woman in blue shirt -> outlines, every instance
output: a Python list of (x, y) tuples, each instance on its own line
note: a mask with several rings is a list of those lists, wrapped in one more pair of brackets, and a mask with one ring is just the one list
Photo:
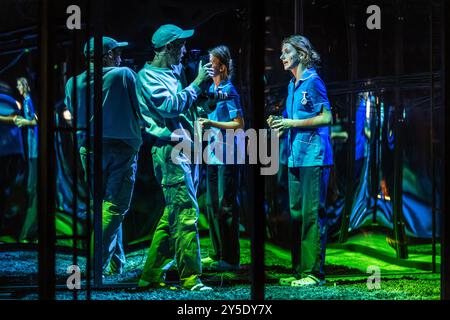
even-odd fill
[(37, 240), (37, 167), (38, 143), (37, 118), (30, 94), (30, 88), (27, 79), (22, 77), (22, 78), (17, 79), (17, 88), (20, 94), (23, 98), (23, 103), (22, 107), (23, 113), (23, 118), (18, 116), (15, 120), (15, 124), (19, 127), (26, 127), (27, 147), (27, 160), (28, 164), (27, 187), (27, 203), (28, 203), (26, 216), (19, 240), (22, 242), (32, 242)]
[(210, 227), (210, 235), (212, 246), (208, 257), (202, 260), (202, 264), (209, 265), (211, 269), (219, 271), (237, 270), (240, 266), (239, 229), (239, 214), (236, 204), (236, 197), (238, 170), (237, 164), (243, 164), (244, 151), (245, 146), (241, 143), (237, 143), (235, 135), (239, 136), (240, 132), (235, 130), (244, 128), (243, 114), (238, 94), (230, 79), (232, 72), (232, 61), (229, 49), (225, 46), (219, 46), (210, 50), (210, 61), (214, 70), (213, 83), (209, 89), (209, 93), (226, 94), (232, 98), (228, 100), (218, 101), (213, 112), (209, 113), (207, 118), (200, 118), (199, 121), (204, 129), (209, 129), (208, 134), (207, 161), (207, 210)]
[(326, 236), (326, 215), (325, 204), (327, 187), (330, 169), (333, 163), (332, 150), (330, 136), (330, 126), (333, 122), (325, 86), (314, 67), (320, 62), (320, 58), (307, 38), (299, 35), (293, 35), (283, 40), (281, 59), (285, 70), (291, 72), (293, 77), (288, 86), (288, 96), (286, 102), (286, 113), (284, 118), (269, 117), (267, 121), (271, 128), (277, 130), (279, 136), (287, 133), (288, 145), (288, 173), (290, 208), (292, 223), (292, 262), (295, 273), (293, 277), (280, 279), (280, 285), (300, 286), (319, 285), (324, 283), (324, 267)]

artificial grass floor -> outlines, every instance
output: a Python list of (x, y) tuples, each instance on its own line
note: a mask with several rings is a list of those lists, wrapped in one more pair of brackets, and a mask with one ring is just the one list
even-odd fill
[[(331, 299), (345, 300), (402, 299), (440, 299), (440, 273), (432, 273), (426, 269), (431, 265), (430, 245), (410, 246), (410, 258), (406, 261), (398, 261), (395, 256), (395, 252), (387, 243), (383, 234), (360, 234), (350, 238), (346, 244), (328, 244), (325, 269), (327, 276), (327, 284), (321, 287), (303, 288), (282, 287), (278, 285), (278, 279), (291, 274), (290, 251), (270, 243), (265, 244), (266, 299), (297, 300), (310, 299), (314, 300)], [(211, 272), (205, 269), (203, 276), (204, 282), (212, 285), (215, 290), (209, 293), (191, 292), (170, 292), (161, 289), (138, 293), (131, 293), (124, 289), (93, 290), (92, 299), (159, 300), (217, 300), (249, 300), (251, 295), (249, 281), (250, 255), (250, 240), (241, 238), (241, 270), (235, 273), (229, 272), (221, 273)], [(9, 284), (36, 284), (37, 260), (37, 253), (32, 251), (0, 251), (0, 286)], [(147, 246), (128, 251), (127, 256), (128, 263), (124, 275), (108, 277), (104, 284), (124, 284), (135, 285), (146, 258)], [(67, 278), (66, 268), (73, 263), (69, 254), (58, 253), (56, 265), (57, 269), (57, 282), (63, 286)], [(367, 280), (370, 274), (366, 273), (368, 265), (380, 267), (381, 289), (369, 290)], [(201, 237), (202, 257), (206, 257), (210, 239), (206, 237)], [(59, 289), (56, 299), (72, 299), (73, 293)], [(22, 299), (37, 299), (36, 293), (28, 293), (15, 297)], [(168, 281), (177, 281), (177, 274), (175, 270), (168, 273)], [(79, 257), (80, 269), (84, 269), (85, 261), (84, 257)], [(80, 291), (79, 299), (83, 299), (84, 292)], [(391, 263), (396, 261), (401, 264)]]

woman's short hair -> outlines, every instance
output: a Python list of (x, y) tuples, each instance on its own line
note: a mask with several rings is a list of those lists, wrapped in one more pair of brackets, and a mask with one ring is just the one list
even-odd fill
[(226, 67), (225, 74), (225, 78), (227, 79), (232, 77), (233, 73), (233, 60), (232, 62), (230, 51), (228, 47), (224, 45), (220, 45), (209, 50), (209, 54), (217, 58), (221, 64), (222, 64)]
[(317, 67), (320, 63), (320, 55), (316, 52), (311, 43), (307, 38), (301, 35), (292, 35), (282, 40), (282, 46), (285, 44), (290, 44), (296, 49), (297, 53), (302, 52), (305, 54), (305, 58), (302, 62), (304, 66), (308, 68), (313, 67)]

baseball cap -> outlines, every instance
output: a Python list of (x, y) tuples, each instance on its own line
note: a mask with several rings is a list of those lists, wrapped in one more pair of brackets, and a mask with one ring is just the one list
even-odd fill
[(166, 24), (159, 27), (155, 32), (152, 37), (152, 43), (155, 48), (160, 48), (178, 39), (183, 39), (192, 37), (194, 33), (193, 29), (188, 30), (184, 30), (175, 25), (171, 24)]
[[(128, 45), (128, 42), (119, 42), (112, 38), (108, 37), (103, 37), (102, 39), (103, 55), (107, 53), (109, 51), (119, 47), (124, 47)], [(90, 46), (89, 51), (89, 55), (93, 57), (94, 51), (94, 38), (92, 37), (89, 41)], [(84, 47), (84, 54), (86, 57), (88, 56), (87, 51), (87, 42)]]

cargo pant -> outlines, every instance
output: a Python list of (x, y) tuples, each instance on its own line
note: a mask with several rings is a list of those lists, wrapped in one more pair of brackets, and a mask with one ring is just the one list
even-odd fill
[(326, 225), (326, 197), (330, 168), (317, 166), (315, 167), (305, 167), (289, 168), (288, 174), (290, 211), (291, 215), (292, 262), (296, 277), (301, 278), (308, 275), (312, 275), (320, 279), (324, 279), (324, 268), (327, 229)]
[(182, 163), (177, 164), (172, 161), (171, 154), (174, 149), (172, 145), (163, 143), (152, 147), (153, 164), (156, 178), (161, 185), (165, 201), (164, 211), (157, 225), (148, 253), (147, 259), (140, 279), (153, 283), (157, 283), (165, 280), (166, 271), (171, 267), (175, 259), (177, 264), (180, 281), (183, 287), (190, 288), (197, 284), (201, 283), (200, 276), (202, 272), (198, 229), (197, 227), (199, 212), (196, 196), (195, 180), (193, 176), (196, 172), (195, 166), (188, 163), (185, 157), (181, 156)]
[[(104, 139), (103, 145), (102, 162), (102, 176), (103, 180), (102, 197), (103, 201), (102, 206), (102, 272), (122, 273), (126, 261), (122, 239), (122, 223), (126, 214), (129, 209), (135, 182), (135, 177), (137, 169), (137, 151), (123, 141), (110, 139)], [(87, 153), (87, 149), (84, 147), (80, 147), (80, 155), (83, 168), (86, 173)], [(90, 160), (91, 184), (91, 192), (93, 189), (94, 165), (94, 157), (91, 151)]]
[(239, 212), (237, 209), (236, 200), (238, 167), (235, 165), (208, 165), (207, 170), (207, 209), (209, 225), (209, 230), (212, 247), (209, 253), (210, 257), (215, 260), (223, 260), (229, 264), (238, 265), (240, 260), (239, 233)]

